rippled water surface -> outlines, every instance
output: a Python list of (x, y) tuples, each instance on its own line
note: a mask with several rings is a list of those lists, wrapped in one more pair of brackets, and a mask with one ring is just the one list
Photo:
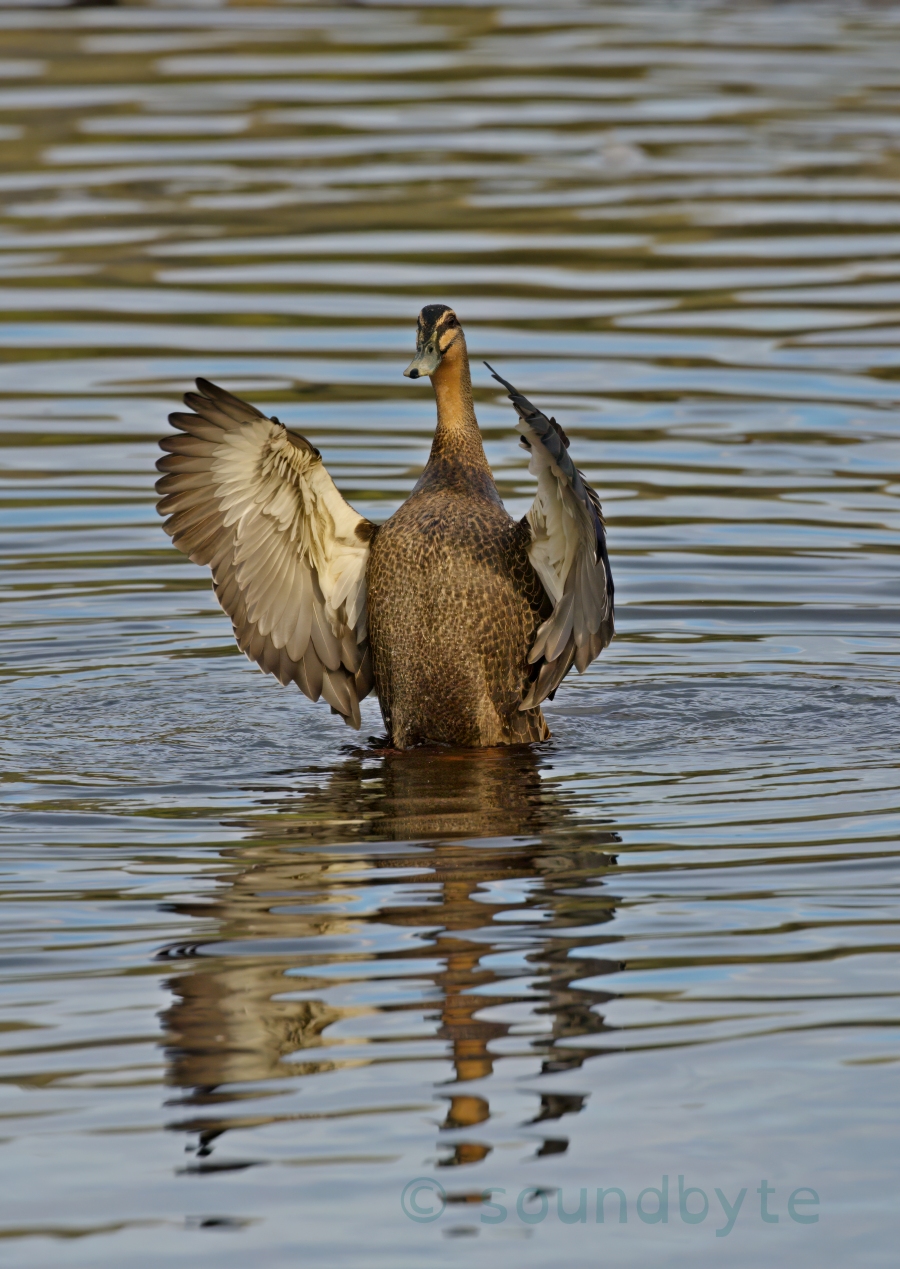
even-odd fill
[[(896, 1262), (897, 1108), (898, 550), (900, 532), (900, 7), (880, 5), (292, 6), (0, 9), (0, 349), (2, 880), (1, 1230), (9, 1263), (25, 1266), (592, 1265), (885, 1266)], [(384, 754), (372, 698), (359, 735), (242, 659), (202, 571), (171, 549), (153, 509), (154, 464), (167, 413), (198, 373), (242, 392), (312, 438), (353, 505), (382, 520), (407, 496), (427, 455), (434, 411), (430, 388), (401, 379), (420, 305), (452, 302), (467, 329), (480, 422), (504, 498), (521, 515), (534, 495), (509, 408), (479, 363), (485, 357), (566, 425), (576, 458), (604, 499), (619, 605), (616, 643), (547, 710), (554, 740), (529, 752)]]

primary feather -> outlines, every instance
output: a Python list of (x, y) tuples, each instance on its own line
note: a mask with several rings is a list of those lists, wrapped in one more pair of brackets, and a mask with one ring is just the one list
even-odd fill
[(568, 451), (569, 439), (554, 418), (549, 418), (485, 362), (492, 376), (505, 387), (519, 417), (518, 429), (524, 446), (530, 453), (529, 471), (538, 478), (537, 498), (525, 518), (532, 536), (527, 554), (554, 606), (551, 615), (539, 628), (527, 659), (540, 667), (538, 676), (519, 708), (530, 709), (553, 694), (573, 663), (581, 674), (610, 642), (614, 633), (614, 590), (599, 498), (574, 465)]
[(180, 432), (160, 442), (167, 455), (158, 461), (159, 511), (176, 546), (197, 563), (211, 566), (215, 595), (232, 620), (238, 645), (251, 659), (286, 685), (293, 680), (313, 701), (323, 697), (354, 728), (360, 725), (359, 702), (373, 687), (367, 654), (366, 567), (373, 526), (346, 503), (323, 465), (319, 452), (303, 437), (207, 380), (197, 379), (198, 392), (185, 394), (185, 402), (195, 413), (174, 413), (169, 420)]

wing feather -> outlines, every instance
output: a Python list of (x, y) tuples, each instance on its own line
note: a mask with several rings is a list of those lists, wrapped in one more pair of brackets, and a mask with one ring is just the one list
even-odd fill
[(326, 669), (323, 676), (323, 698), (339, 713), (346, 716), (352, 716), (351, 690), (352, 681), (344, 675)]
[[(300, 669), (303, 673), (303, 679), (298, 671), (298, 682), (305, 693), (312, 701), (318, 701), (322, 694), (324, 668), (313, 647), (308, 645), (307, 653), (299, 664)], [(306, 687), (302, 686), (304, 677), (306, 681)]]
[(211, 441), (187, 433), (164, 438), (160, 442), (160, 447), (165, 451), (179, 454), (195, 458), (212, 458), (216, 442)]
[(255, 407), (207, 380), (200, 378), (196, 380), (196, 385), (205, 398), (216, 402), (225, 413), (233, 420), (239, 423), (244, 422), (248, 417), (266, 419), (265, 415)]
[(270, 634), (273, 642), (280, 650), (285, 648), (292, 629), (293, 605), (296, 588), (296, 574), (299, 562), (294, 553), (288, 559), (284, 577), (280, 585), (278, 594), (268, 615), (271, 623)]
[(374, 675), (370, 647), (366, 644), (363, 651), (361, 664), (355, 676), (355, 683), (357, 691), (358, 699), (363, 700), (374, 687)]
[(340, 646), (327, 621), (324, 609), (324, 603), (316, 598), (313, 604), (312, 613), (311, 636), (316, 653), (325, 668), (329, 670), (337, 670), (341, 663)]
[(169, 418), (170, 425), (198, 439), (217, 444), (222, 440), (223, 429), (216, 424), (208, 424), (195, 415), (182, 413), (170, 413)]
[(554, 609), (538, 629), (527, 659), (536, 667), (536, 675), (519, 709), (530, 710), (552, 695), (573, 664), (581, 674), (611, 641), (614, 633), (614, 587), (608, 556), (602, 511), (598, 496), (576, 468), (568, 452), (569, 440), (555, 419), (546, 416), (488, 365), (493, 377), (504, 386), (519, 416), (518, 430), (531, 456), (528, 470), (538, 478), (538, 492), (524, 522), (530, 534), (529, 558)]
[(305, 439), (218, 386), (198, 378), (196, 392), (186, 393), (185, 402), (195, 413), (173, 413), (169, 419), (178, 432), (161, 440), (158, 510), (175, 545), (198, 563), (211, 565), (215, 597), (232, 619), (236, 641), (248, 657), (285, 685), (293, 682), (314, 702), (321, 696), (351, 727), (360, 727), (359, 701), (371, 691), (373, 683), (366, 627), (366, 568), (373, 527), (346, 503), (323, 465), (319, 452)]
[(307, 570), (301, 568), (297, 582), (297, 600), (293, 614), (294, 623), (286, 645), (289, 657), (296, 662), (302, 660), (309, 644), (312, 618), (312, 588), (311, 579)]

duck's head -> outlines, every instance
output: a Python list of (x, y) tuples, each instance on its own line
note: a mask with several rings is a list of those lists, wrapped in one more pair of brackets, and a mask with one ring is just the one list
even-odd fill
[(407, 377), (414, 379), (425, 376), (432, 376), (445, 358), (449, 360), (465, 353), (465, 341), (461, 326), (453, 310), (444, 304), (431, 304), (425, 306), (419, 314), (417, 326), (416, 353), (410, 364), (403, 373)]

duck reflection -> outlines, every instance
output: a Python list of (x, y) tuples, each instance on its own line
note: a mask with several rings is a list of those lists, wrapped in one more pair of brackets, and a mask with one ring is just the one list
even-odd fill
[[(225, 853), (220, 890), (212, 904), (180, 906), (181, 913), (215, 924), (210, 940), (161, 953), (191, 963), (168, 982), (175, 1001), (163, 1017), (167, 1035), (169, 1083), (184, 1090), (181, 1106), (231, 1103), (228, 1114), (184, 1120), (174, 1127), (199, 1133), (201, 1159), (225, 1129), (267, 1120), (241, 1117), (235, 1102), (260, 1095), (259, 1084), (370, 1062), (387, 1039), (393, 1047), (411, 1040), (403, 1023), (432, 1017), (453, 1065), (442, 1132), (455, 1134), (445, 1166), (477, 1162), (491, 1149), (481, 1141), (457, 1139), (460, 1130), (476, 1129), (491, 1117), (483, 1085), (470, 1095), (463, 1085), (490, 1077), (501, 1055), (540, 1052), (544, 1072), (576, 1068), (598, 1045), (580, 1048), (576, 1039), (605, 1029), (600, 1007), (610, 994), (573, 984), (620, 968), (606, 953), (613, 938), (602, 929), (615, 912), (602, 878), (614, 864), (615, 833), (579, 820), (530, 749), (356, 754), (308, 790), (265, 791), (266, 816), (247, 821), (248, 839)], [(532, 1124), (580, 1111), (583, 1097), (547, 1094)], [(391, 992), (353, 992), (362, 980), (382, 986), (390, 979)], [(565, 1139), (547, 1137), (539, 1154), (565, 1150)]]

